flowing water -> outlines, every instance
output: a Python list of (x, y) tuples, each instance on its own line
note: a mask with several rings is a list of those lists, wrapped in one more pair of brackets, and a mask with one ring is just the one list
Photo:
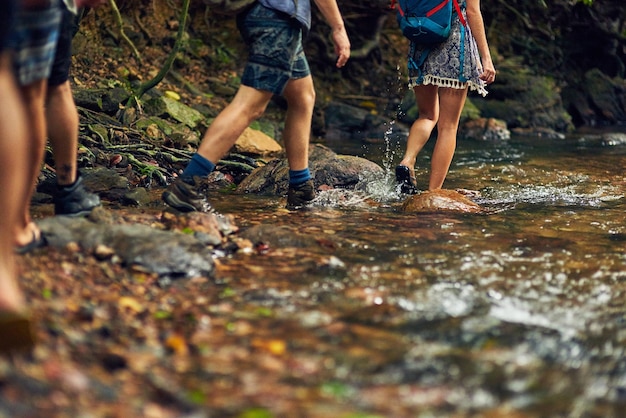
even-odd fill
[[(352, 341), (353, 346), (367, 346), (366, 360), (334, 355), (330, 380), (341, 383), (343, 401), (386, 416), (480, 416), (487, 411), (498, 412), (494, 416), (622, 416), (626, 396), (626, 146), (593, 139), (590, 135), (577, 134), (561, 140), (518, 138), (502, 142), (460, 142), (445, 188), (478, 190), (482, 195), (477, 201), (489, 211), (485, 214), (403, 214), (398, 209), (401, 202), (392, 177), (393, 167), (401, 158), (402, 144), (388, 142), (364, 146), (329, 146), (338, 152), (366, 157), (383, 165), (387, 174), (379, 178), (365, 177), (357, 191), (323, 191), (312, 210), (297, 212), (283, 211), (284, 199), (247, 196), (226, 196), (213, 201), (219, 211), (235, 214), (239, 226), (274, 225), (305, 237), (314, 237), (315, 243), (292, 249), (275, 249), (266, 258), (239, 254), (223, 262), (230, 266), (221, 276), (229, 284), (245, 278), (256, 283), (251, 300), (289, 316), (306, 311), (308, 321), (319, 322), (318, 313), (328, 320), (364, 327), (369, 331)], [(418, 159), (417, 184), (427, 185), (429, 158), (432, 148), (429, 144)], [(337, 350), (347, 347), (338, 341)]]

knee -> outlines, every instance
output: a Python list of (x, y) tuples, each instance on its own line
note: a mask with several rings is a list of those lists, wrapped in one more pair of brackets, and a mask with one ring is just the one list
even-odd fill
[(305, 103), (307, 107), (312, 108), (310, 109), (314, 108), (316, 99), (316, 94), (315, 90), (312, 86), (311, 88), (304, 92), (303, 95), (303, 103)]
[(265, 112), (267, 105), (262, 105), (264, 106), (254, 106), (250, 108), (247, 109), (247, 113), (249, 122), (251, 123), (251, 122), (256, 120), (262, 116)]
[(299, 89), (291, 94), (285, 96), (288, 106), (293, 108), (298, 107), (304, 109), (312, 110), (314, 108), (316, 99), (316, 93), (314, 88), (312, 84), (304, 88)]
[(51, 92), (54, 92), (61, 95), (66, 95), (71, 94), (71, 87), (69, 81), (64, 82), (60, 84), (54, 85), (48, 87)]
[(243, 119), (248, 124), (261, 117), (265, 111), (267, 104), (263, 103), (240, 101), (235, 100), (228, 105), (217, 117), (228, 115), (234, 119)]
[(439, 119), (437, 114), (435, 113), (424, 112), (420, 112), (416, 121), (414, 122), (422, 126), (426, 126), (431, 130), (433, 130), (438, 123)]

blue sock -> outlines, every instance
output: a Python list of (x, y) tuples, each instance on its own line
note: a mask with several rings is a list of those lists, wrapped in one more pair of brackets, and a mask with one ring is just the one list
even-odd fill
[(306, 168), (302, 170), (289, 170), (289, 184), (291, 185), (295, 185), (303, 183), (311, 178), (310, 172), (308, 168)]
[(209, 175), (215, 168), (215, 164), (205, 158), (196, 152), (192, 157), (186, 168), (184, 170), (181, 176), (184, 181), (191, 180), (194, 176), (205, 177)]

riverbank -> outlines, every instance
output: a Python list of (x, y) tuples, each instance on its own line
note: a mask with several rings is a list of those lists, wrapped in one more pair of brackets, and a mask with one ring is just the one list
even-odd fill
[[(531, 140), (515, 138), (505, 143), (461, 143), (450, 174), (450, 187), (477, 189), (482, 193), (481, 205), (494, 209), (487, 215), (447, 214), (408, 215), (397, 212), (390, 171), (338, 196), (329, 190), (311, 211), (287, 212), (281, 198), (219, 193), (211, 197), (216, 210), (232, 217), (240, 250), (225, 249), (214, 259), (213, 274), (165, 278), (140, 264), (130, 266), (113, 249), (123, 248), (138, 255), (145, 247), (136, 240), (143, 234), (155, 252), (177, 253), (175, 240), (159, 241), (156, 236), (174, 227), (183, 232), (204, 225), (198, 219), (172, 216), (159, 201), (159, 186), (149, 193), (151, 205), (124, 208), (108, 200), (92, 226), (75, 220), (67, 224), (51, 217), (51, 204), (35, 205), (39, 222), (77, 237), (64, 246), (44, 248), (21, 258), (22, 284), (34, 315), (39, 344), (32, 355), (0, 359), (0, 412), (7, 416), (182, 417), (355, 417), (586, 416), (619, 416), (622, 405), (624, 359), (622, 334), (625, 233), (623, 222), (626, 177), (614, 168), (624, 166), (624, 146), (577, 140), (545, 140), (538, 149)], [(425, 180), (429, 159), (425, 154), (418, 163), (418, 181)], [(97, 231), (98, 245), (88, 252), (84, 246)], [(376, 205), (360, 200), (363, 190)], [(109, 240), (118, 232), (122, 238), (116, 243)], [(583, 154), (585, 165), (575, 164)], [(184, 242), (190, 235), (178, 232)]]

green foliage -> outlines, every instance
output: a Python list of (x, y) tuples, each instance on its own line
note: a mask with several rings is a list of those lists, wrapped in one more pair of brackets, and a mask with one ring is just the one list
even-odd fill
[(199, 390), (194, 390), (188, 393), (187, 397), (188, 397), (189, 401), (193, 403), (193, 404), (200, 405), (204, 404), (206, 401), (206, 396), (202, 391), (198, 389)]
[(245, 411), (241, 413), (236, 417), (238, 418), (273, 418), (274, 416), (271, 412), (264, 408), (253, 408)]
[(154, 318), (157, 319), (170, 319), (172, 315), (171, 314), (170, 312), (159, 310), (154, 313)]
[(221, 64), (231, 64), (237, 56), (237, 51), (230, 48), (225, 45), (219, 45), (215, 50), (214, 54), (217, 62)]
[(348, 386), (340, 382), (336, 382), (327, 382), (323, 384), (320, 388), (320, 390), (323, 395), (339, 399), (343, 399), (348, 397), (353, 393), (352, 389)]

